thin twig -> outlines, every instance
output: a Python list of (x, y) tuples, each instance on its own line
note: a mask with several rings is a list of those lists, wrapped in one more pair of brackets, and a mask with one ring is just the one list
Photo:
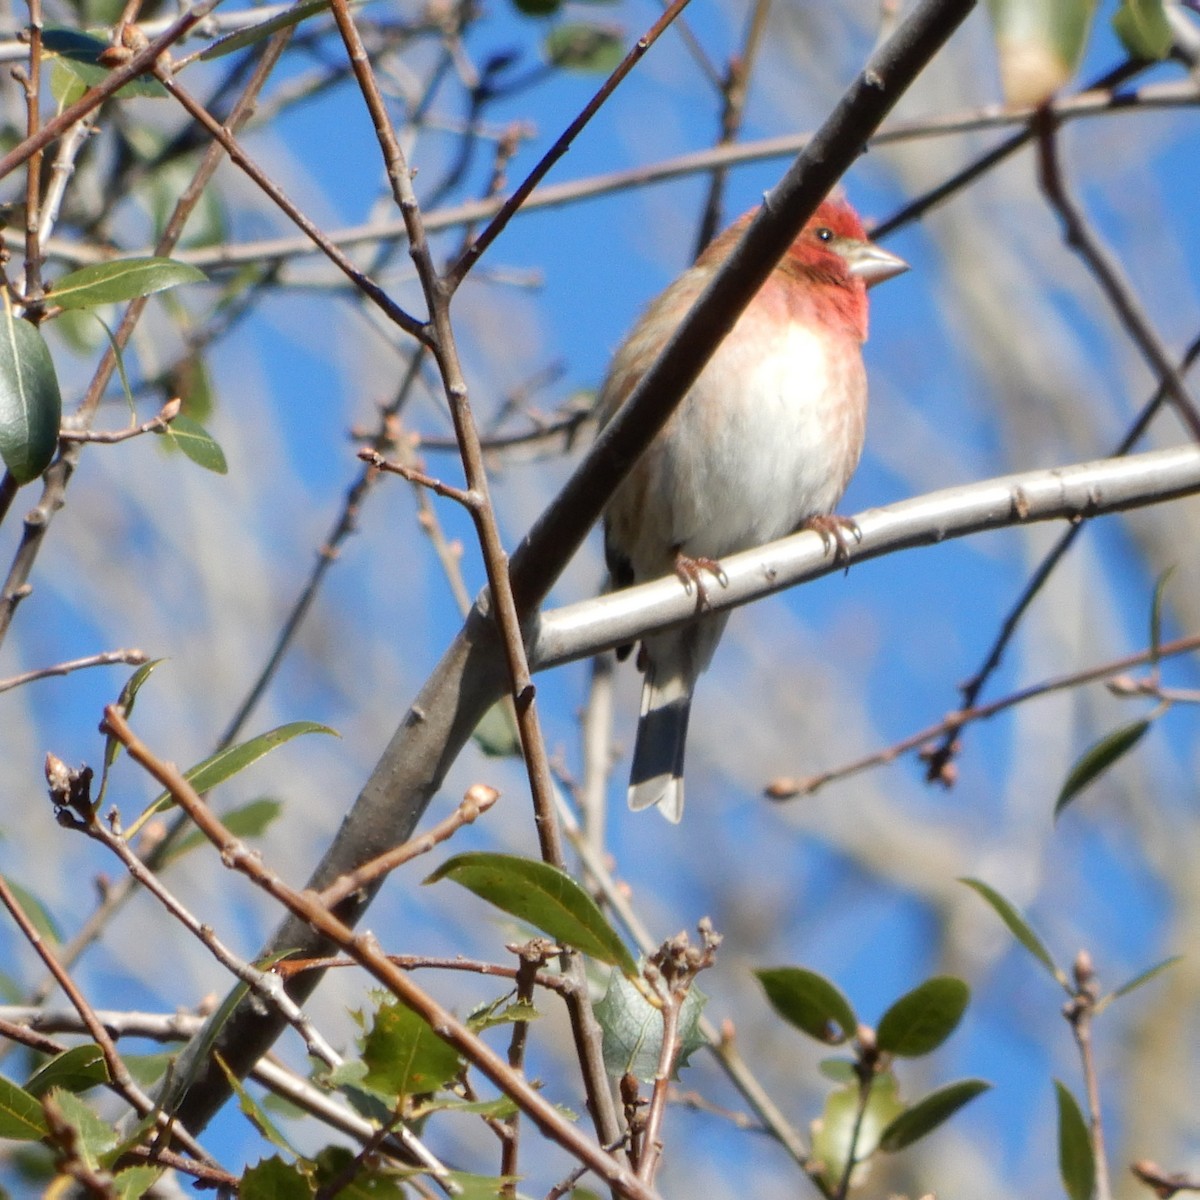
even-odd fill
[(495, 789), (483, 784), (476, 784), (469, 788), (463, 800), (450, 815), (427, 832), (381, 855), (354, 871), (348, 873), (318, 895), (319, 901), (331, 909), (352, 893), (368, 886), (414, 858), (427, 853), (450, 838), (464, 826), (474, 822), (499, 799), (500, 793)]
[[(1062, 534), (1040, 562), (1002, 622), (999, 633), (976, 671), (960, 688), (960, 709), (972, 709), (990, 678), (999, 667), (1024, 615), (1059, 563), (1087, 526), (1082, 523), (1072, 523)], [(1138, 442), (1166, 398), (1166, 384), (1161, 382), (1109, 457), (1116, 458), (1128, 454)], [(960, 751), (959, 729), (950, 729), (939, 744), (926, 755), (926, 781), (948, 781), (947, 767)], [(1184, 353), (1178, 368), (1181, 376), (1189, 370), (1200, 354), (1200, 337), (1196, 337)]]
[(155, 75), (163, 85), (224, 150), (229, 157), (258, 187), (326, 256), (362, 293), (368, 297), (399, 327), (420, 341), (425, 341), (428, 336), (424, 323), (409, 314), (358, 268), (339, 247), (332, 243), (319, 227), (307, 217), (245, 152), (230, 131), (213, 117), (172, 75), (165, 65), (155, 67)]
[(1200, 441), (1200, 414), (1165, 346), (1121, 270), (1091, 231), (1081, 211), (1068, 193), (1057, 151), (1057, 128), (1053, 116), (1045, 113), (1037, 123), (1039, 154), (1039, 179), (1043, 192), (1060, 217), (1068, 246), (1075, 249), (1095, 278), (1129, 336), (1163, 387), (1177, 415), (1195, 441)]
[(526, 201), (537, 185), (568, 150), (576, 137), (659, 37), (685, 8), (690, 0), (671, 0), (663, 14), (629, 52), (588, 103), (568, 126), (522, 183), (504, 203), (483, 232), (444, 275), (443, 284), (451, 295), (478, 260)]
[(1098, 1081), (1092, 1041), (1092, 1027), (1099, 990), (1090, 956), (1086, 951), (1080, 951), (1076, 958), (1073, 969), (1074, 983), (1072, 998), (1064, 1008), (1064, 1015), (1069, 1023), (1079, 1051), (1088, 1107), (1092, 1155), (1094, 1167), (1094, 1194), (1097, 1200), (1113, 1200), (1108, 1167)]
[(65, 675), (74, 671), (98, 666), (119, 665), (143, 665), (149, 658), (143, 651), (136, 649), (122, 649), (97, 654), (29, 671), (19, 675), (0, 680), (0, 693), (37, 680)]
[(63, 428), (60, 432), (60, 440), (67, 442), (87, 442), (99, 444), (116, 444), (145, 434), (161, 432), (166, 429), (179, 413), (181, 408), (181, 400), (176, 397), (167, 402), (156, 416), (144, 422), (120, 430), (110, 431), (97, 431), (86, 429)]

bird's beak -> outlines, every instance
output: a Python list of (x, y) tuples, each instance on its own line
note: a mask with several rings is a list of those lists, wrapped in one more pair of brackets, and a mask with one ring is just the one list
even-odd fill
[(862, 279), (868, 287), (885, 281), (905, 272), (910, 268), (906, 261), (871, 242), (856, 242), (844, 252), (851, 275)]

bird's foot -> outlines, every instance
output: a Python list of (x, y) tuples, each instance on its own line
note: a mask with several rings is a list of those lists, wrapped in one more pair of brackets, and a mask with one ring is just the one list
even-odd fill
[(702, 556), (692, 557), (684, 554), (680, 551), (676, 553), (674, 568), (676, 574), (690, 595), (694, 585), (697, 597), (697, 612), (708, 607), (708, 593), (702, 578), (703, 573), (711, 574), (722, 587), (727, 586), (728, 580), (726, 573), (717, 560)]
[(848, 567), (851, 556), (850, 540), (861, 543), (862, 535), (860, 528), (853, 519), (833, 514), (821, 514), (811, 517), (803, 523), (802, 528), (816, 532), (820, 535), (827, 554), (832, 550), (835, 562)]

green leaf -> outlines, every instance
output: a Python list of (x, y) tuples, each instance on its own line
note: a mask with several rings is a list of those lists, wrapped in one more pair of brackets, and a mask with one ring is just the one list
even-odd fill
[(1056, 819), (1071, 801), (1105, 771), (1136, 746), (1151, 724), (1151, 718), (1145, 718), (1118, 728), (1101, 739), (1092, 746), (1079, 758), (1071, 769), (1055, 803), (1054, 814)]
[(264, 1139), (278, 1148), (288, 1153), (295, 1154), (295, 1150), (288, 1141), (244, 1087), (241, 1081), (230, 1069), (219, 1054), (214, 1056), (218, 1065), (225, 1076), (232, 1090), (237, 1097), (241, 1111)]
[[(72, 86), (66, 85), (62, 77), (55, 89), (55, 98), (61, 104), (74, 102), (65, 97), (77, 92), (73, 97), (77, 100), (85, 89), (99, 85), (109, 75), (109, 70), (99, 60), (99, 56), (110, 48), (110, 43), (98, 37), (67, 27), (48, 26), (43, 30), (42, 43), (47, 54), (55, 59), (55, 69), (65, 76), (73, 76), (77, 82)], [(151, 78), (137, 78), (122, 86), (115, 95), (122, 98), (142, 97), (161, 98), (169, 94), (158, 80)]]
[(498, 1025), (532, 1021), (540, 1018), (541, 1014), (532, 1003), (516, 1000), (506, 1004), (503, 999), (483, 1006), (469, 1015), (465, 1023), (476, 1034)]
[(58, 944), (62, 942), (62, 934), (50, 912), (36, 896), (7, 876), (0, 875), (11, 891), (34, 928), (41, 937), (51, 943)]
[[(221, 815), (221, 820), (228, 831), (237, 837), (247, 839), (261, 836), (282, 811), (282, 803), (275, 799), (262, 797)], [(208, 843), (208, 838), (200, 831), (192, 831), (171, 847), (162, 863), (172, 862), (186, 853)]]
[(900, 1057), (919, 1057), (930, 1053), (943, 1043), (958, 1025), (969, 1000), (970, 992), (966, 983), (954, 977), (942, 976), (929, 979), (894, 1002), (880, 1020), (876, 1037), (878, 1048)]
[[(141, 688), (153, 672), (166, 659), (158, 658), (147, 662), (138, 667), (126, 682), (117, 698), (117, 704), (124, 712), (127, 718), (133, 711), (137, 696)], [(118, 739), (110, 733), (106, 739), (105, 758), (105, 772), (111, 767), (121, 752), (122, 746)]]
[(854, 1062), (845, 1058), (829, 1058), (821, 1061), (818, 1068), (821, 1074), (836, 1083), (843, 1084), (854, 1083), (858, 1078)]
[(461, 1068), (461, 1060), (456, 1050), (436, 1035), (423, 1019), (401, 1002), (389, 1001), (381, 1005), (374, 1015), (370, 1029), (360, 1041), (362, 1058), (368, 1069), (361, 1082), (363, 1086), (389, 1099), (436, 1091), (456, 1076)]
[[(312, 721), (298, 721), (281, 726), (236, 745), (217, 752), (194, 766), (185, 773), (185, 777), (196, 791), (203, 794), (236, 775), (273, 750), (297, 737), (313, 733), (320, 733), (338, 736), (334, 729)], [(150, 809), (157, 811), (171, 806), (170, 792), (163, 791), (155, 800)]]
[(47, 295), (52, 303), (68, 309), (88, 309), (111, 303), (119, 303), (146, 296), (183, 284), (205, 281), (206, 275), (195, 266), (163, 257), (140, 257), (106, 262), (83, 267), (60, 278)]
[(530, 17), (546, 17), (555, 14), (562, 6), (562, 0), (513, 0), (513, 7), (522, 15)]
[(221, 448), (200, 423), (181, 413), (160, 432), (170, 446), (178, 450), (198, 465), (222, 476), (228, 472), (227, 462)]
[(100, 1164), (101, 1157), (117, 1144), (118, 1136), (116, 1129), (110, 1121), (103, 1119), (80, 1098), (62, 1089), (54, 1089), (49, 1094), (48, 1101), (56, 1106), (60, 1114), (75, 1132), (74, 1149), (93, 1170)]
[(887, 1152), (894, 1152), (909, 1146), (934, 1130), (977, 1096), (991, 1087), (988, 1082), (978, 1079), (968, 1079), (949, 1084), (930, 1093), (909, 1107), (887, 1125), (880, 1137), (880, 1148)]
[(1042, 964), (1057, 981), (1065, 987), (1069, 987), (1066, 974), (1054, 962), (1047, 949), (1013, 905), (998, 892), (987, 884), (977, 879), (960, 877), (958, 881), (969, 887), (988, 903), (1022, 946)]
[(543, 51), (548, 61), (555, 66), (579, 72), (605, 74), (611, 73), (623, 60), (625, 53), (623, 32), (613, 28), (583, 23), (564, 23), (555, 27), (544, 39)]
[(16, 316), (6, 292), (0, 322), (0, 457), (17, 483), (22, 485), (38, 478), (52, 461), (57, 445), (61, 421), (62, 401), (53, 361), (41, 333), (30, 323)]
[(1157, 665), (1160, 654), (1162, 623), (1162, 609), (1166, 587), (1174, 572), (1175, 566), (1167, 568), (1159, 577), (1154, 590), (1150, 615), (1149, 630), (1151, 661), (1151, 665)]
[(102, 1052), (96, 1044), (89, 1043), (74, 1047), (56, 1055), (34, 1072), (25, 1083), (25, 1090), (30, 1094), (39, 1098), (53, 1088), (58, 1087), (73, 1093), (81, 1093), (108, 1081), (109, 1075)]
[(140, 1200), (145, 1194), (163, 1175), (165, 1168), (146, 1166), (133, 1166), (117, 1172), (113, 1179), (113, 1184), (117, 1200)]
[[(888, 1071), (873, 1077), (864, 1107), (858, 1083), (837, 1089), (829, 1094), (821, 1117), (812, 1123), (812, 1150), (821, 1177), (830, 1189), (835, 1189), (844, 1177), (848, 1163), (858, 1164), (850, 1176), (852, 1187), (860, 1182), (864, 1161), (877, 1150), (882, 1132), (903, 1110), (895, 1077)], [(861, 1122), (858, 1115), (861, 1105), (862, 1109)]]
[(19, 1141), (37, 1141), (49, 1132), (41, 1105), (37, 1099), (3, 1076), (0, 1076), (0, 1138)]
[(1045, 102), (1074, 75), (1082, 57), (1098, 0), (987, 0), (995, 35), (1002, 84), (1007, 103), (1016, 106), (1035, 106)]
[(761, 983), (772, 1006), (786, 1021), (810, 1036), (826, 1044), (841, 1044), (856, 1032), (858, 1022), (850, 1003), (833, 983), (817, 973), (799, 967), (776, 967), (756, 970), (755, 974)]
[[(414, 1169), (389, 1167), (374, 1160), (373, 1156), (356, 1161), (356, 1156), (349, 1148), (341, 1146), (325, 1146), (313, 1160), (313, 1182), (320, 1188), (326, 1189), (320, 1194), (343, 1200), (402, 1200), (408, 1194), (403, 1187), (402, 1179), (418, 1174)], [(336, 1191), (329, 1186), (338, 1183)]]
[(440, 1096), (420, 1103), (414, 1110), (414, 1118), (419, 1118), (433, 1112), (457, 1112), (483, 1116), (489, 1119), (504, 1120), (520, 1111), (515, 1103), (506, 1096), (480, 1101), (467, 1101), (458, 1099), (452, 1096)]
[(472, 736), (479, 749), (488, 757), (519, 757), (522, 753), (520, 740), (514, 725), (510, 702), (507, 698), (498, 701), (489, 708), (477, 725)]
[(1173, 955), (1144, 970), (1116, 989), (1100, 1003), (1104, 1004), (1125, 996), (1149, 982), (1163, 972), (1182, 960), (1182, 955)]
[(566, 873), (546, 863), (516, 856), (482, 852), (471, 852), (452, 857), (423, 881), (427, 884), (449, 878), (503, 911), (533, 925), (551, 938), (602, 962), (617, 966), (628, 976), (636, 975), (637, 969), (631, 954), (601, 912), (592, 897)]
[(1112, 28), (1130, 55), (1143, 60), (1159, 61), (1167, 57), (1173, 44), (1173, 34), (1164, 9), (1163, 0), (1123, 0), (1122, 5), (1112, 18)]
[(277, 1156), (260, 1161), (244, 1171), (238, 1190), (239, 1200), (310, 1200), (315, 1194), (315, 1187), (299, 1164), (288, 1163)]
[[(657, 1076), (662, 1056), (664, 1029), (662, 1010), (650, 1001), (633, 982), (617, 969), (610, 972), (606, 994), (595, 1004), (595, 1013), (602, 1029), (602, 1048), (606, 1070), (614, 1077), (630, 1074), (640, 1080), (648, 1082)], [(708, 997), (693, 984), (681, 1005), (677, 1030), (679, 1047), (675, 1062), (676, 1073), (686, 1065), (691, 1053), (705, 1042), (699, 1028), (700, 1015)]]
[(330, 0), (307, 0), (274, 17), (235, 32), (218, 39), (201, 53), (200, 59), (206, 61), (224, 56), (256, 43), (280, 30), (294, 26), (310, 16), (328, 9)]
[(1094, 1189), (1095, 1165), (1089, 1131), (1082, 1113), (1072, 1093), (1056, 1079), (1055, 1084), (1058, 1106), (1058, 1135), (1060, 1175), (1069, 1200), (1090, 1200)]

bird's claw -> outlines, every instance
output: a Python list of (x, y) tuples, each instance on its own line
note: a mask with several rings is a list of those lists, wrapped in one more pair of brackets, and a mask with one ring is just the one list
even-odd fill
[(728, 578), (721, 564), (716, 560), (701, 556), (692, 557), (677, 551), (674, 566), (675, 572), (689, 595), (694, 584), (697, 596), (697, 612), (707, 608), (709, 604), (707, 591), (701, 577), (705, 573), (712, 575), (722, 587), (728, 586)]
[(809, 518), (804, 524), (802, 528), (819, 533), (826, 553), (833, 552), (834, 562), (848, 566), (851, 556), (849, 541), (862, 542), (862, 531), (853, 519), (833, 514), (820, 514)]

